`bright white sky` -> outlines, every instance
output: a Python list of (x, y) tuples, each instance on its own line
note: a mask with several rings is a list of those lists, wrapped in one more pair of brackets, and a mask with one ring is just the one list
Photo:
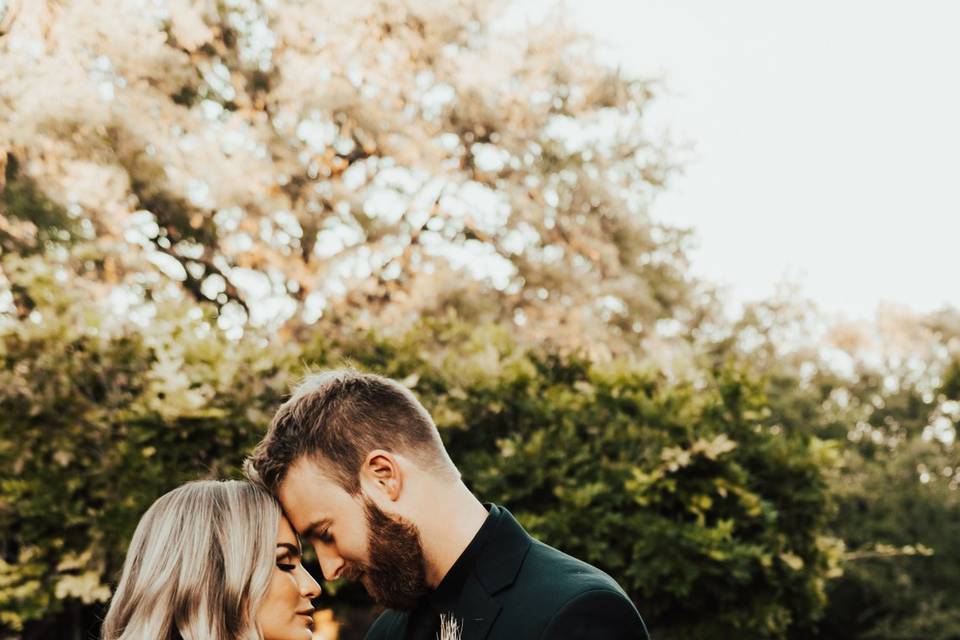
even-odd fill
[[(668, 91), (649, 112), (654, 130), (695, 145), (685, 175), (677, 177), (653, 207), (655, 218), (694, 229), (700, 246), (693, 254), (695, 272), (727, 286), (736, 301), (768, 296), (785, 279), (802, 284), (802, 291), (826, 312), (869, 317), (882, 300), (904, 303), (922, 311), (960, 304), (958, 253), (960, 238), (960, 1), (809, 0), (805, 2), (661, 0), (568, 0), (569, 16), (609, 47), (608, 55), (629, 73), (664, 77)], [(524, 7), (532, 17), (557, 3), (525, 0)]]

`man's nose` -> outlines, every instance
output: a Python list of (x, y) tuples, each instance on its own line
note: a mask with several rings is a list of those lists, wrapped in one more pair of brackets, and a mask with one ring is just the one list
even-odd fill
[(326, 556), (324, 557), (318, 557), (319, 562), (324, 578), (328, 581), (332, 581), (338, 578), (342, 572), (345, 565), (343, 558), (336, 556)]

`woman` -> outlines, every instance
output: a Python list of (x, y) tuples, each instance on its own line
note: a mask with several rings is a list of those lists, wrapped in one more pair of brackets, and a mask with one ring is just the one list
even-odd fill
[(309, 600), (321, 594), (319, 586), (300, 564), (300, 545), (292, 528), (271, 496), (250, 483), (238, 481), (199, 481), (186, 484), (160, 497), (142, 517), (133, 536), (118, 586), (103, 625), (102, 640), (310, 640), (313, 608)]

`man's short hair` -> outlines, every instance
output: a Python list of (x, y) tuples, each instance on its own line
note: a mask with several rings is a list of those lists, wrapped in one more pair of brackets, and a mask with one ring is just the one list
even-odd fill
[(459, 478), (459, 474), (445, 450), (434, 422), (424, 407), (404, 385), (385, 377), (349, 369), (337, 369), (307, 376), (294, 390), (291, 397), (281, 406), (272, 420), (267, 433), (243, 466), (248, 476), (276, 494), (291, 466), (302, 458), (310, 459), (353, 496), (360, 492), (360, 469), (369, 452), (378, 449), (405, 455), (423, 469)]

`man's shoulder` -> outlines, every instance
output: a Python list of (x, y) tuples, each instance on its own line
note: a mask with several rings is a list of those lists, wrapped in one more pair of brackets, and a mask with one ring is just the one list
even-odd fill
[(525, 582), (534, 588), (542, 588), (554, 595), (561, 605), (566, 601), (583, 593), (597, 591), (606, 592), (627, 598), (626, 594), (614, 579), (602, 570), (533, 538), (531, 546), (520, 573), (517, 586), (523, 587)]
[(634, 604), (615, 580), (602, 570), (539, 541), (533, 539), (518, 576), (511, 589), (503, 593), (501, 602), (503, 606), (498, 623), (501, 632), (498, 637), (528, 637), (555, 640), (566, 638), (640, 639), (647, 637), (642, 620)]
[(600, 569), (536, 539), (527, 532), (507, 509), (494, 505), (491, 512), (497, 514), (499, 523), (493, 540), (488, 545), (477, 569), (483, 585), (497, 592), (506, 584), (512, 585), (509, 591), (529, 597), (531, 592), (549, 596), (551, 600), (559, 599), (561, 604), (566, 598), (588, 591), (608, 591), (627, 597), (616, 581)]
[(377, 640), (395, 637), (399, 637), (398, 633), (405, 627), (404, 622), (406, 614), (393, 610), (387, 609), (375, 620), (365, 636), (365, 640)]

